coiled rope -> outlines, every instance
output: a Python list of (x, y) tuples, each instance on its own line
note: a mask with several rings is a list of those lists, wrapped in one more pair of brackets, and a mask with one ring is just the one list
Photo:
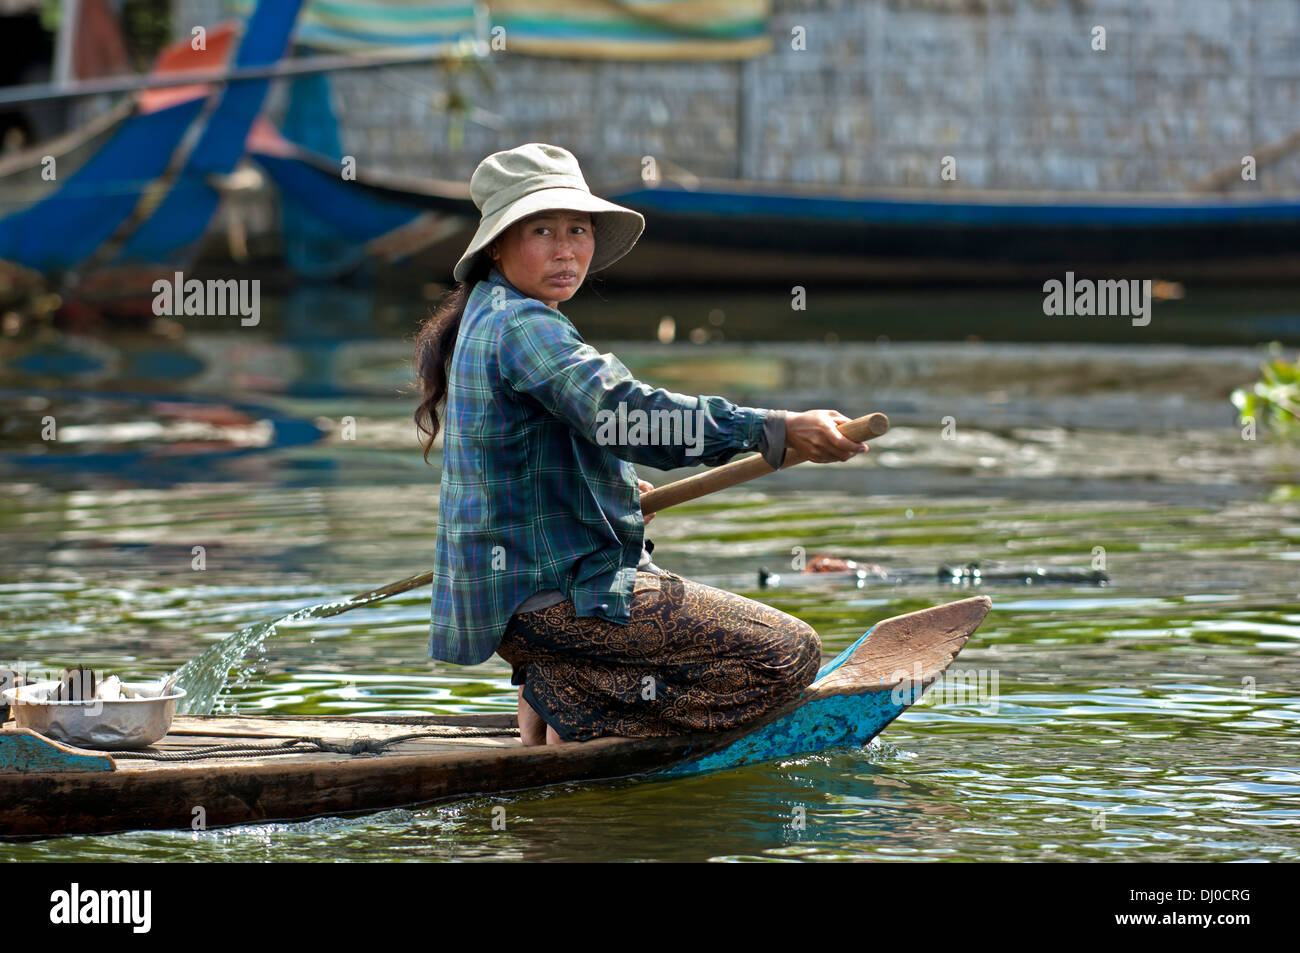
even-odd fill
[(361, 739), (348, 743), (337, 744), (313, 737), (292, 738), (275, 744), (262, 745), (246, 743), (236, 743), (207, 746), (180, 751), (125, 750), (103, 752), (116, 759), (129, 759), (178, 762), (227, 757), (247, 757), (251, 755), (276, 755), (306, 753), (336, 753), (354, 756), (370, 754), (382, 754), (389, 746), (415, 739), (457, 739), (481, 737), (506, 737), (519, 735), (518, 728), (480, 728), (467, 726), (463, 728), (449, 728), (444, 730), (415, 732), (384, 739)]

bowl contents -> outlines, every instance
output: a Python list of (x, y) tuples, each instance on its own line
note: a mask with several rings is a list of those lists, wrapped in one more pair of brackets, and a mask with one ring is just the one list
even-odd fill
[(65, 670), (60, 679), (26, 684), (3, 692), (2, 697), (12, 706), (13, 718), (18, 727), (32, 730), (64, 743), (100, 750), (134, 749), (147, 746), (163, 738), (171, 726), (178, 701), (185, 696), (185, 691), (176, 687), (176, 674), (151, 683), (126, 683), (116, 675), (97, 677), (92, 670), (79, 665)]

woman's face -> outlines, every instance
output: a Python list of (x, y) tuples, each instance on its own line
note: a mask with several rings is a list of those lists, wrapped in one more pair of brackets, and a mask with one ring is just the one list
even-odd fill
[(506, 279), (522, 292), (554, 308), (574, 295), (584, 280), (594, 252), (595, 244), (593, 224), (590, 213), (565, 210), (545, 210), (512, 225), (489, 247), (489, 254)]

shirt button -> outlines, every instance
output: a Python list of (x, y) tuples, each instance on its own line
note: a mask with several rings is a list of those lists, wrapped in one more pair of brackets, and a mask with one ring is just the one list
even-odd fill
[(607, 611), (609, 609), (609, 605), (607, 603), (603, 603), (599, 605), (599, 609)]

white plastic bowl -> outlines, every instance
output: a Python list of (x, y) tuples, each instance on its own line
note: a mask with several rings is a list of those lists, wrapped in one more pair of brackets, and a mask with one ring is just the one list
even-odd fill
[(48, 696), (60, 683), (56, 681), (43, 681), (7, 690), (2, 693), (5, 700), (11, 704), (16, 724), (67, 744), (98, 750), (122, 750), (143, 748), (163, 738), (169, 729), (175, 714), (177, 703), (187, 693), (176, 687), (166, 696), (148, 693), (162, 691), (159, 683), (132, 683), (123, 685), (144, 697), (82, 701), (51, 701)]

